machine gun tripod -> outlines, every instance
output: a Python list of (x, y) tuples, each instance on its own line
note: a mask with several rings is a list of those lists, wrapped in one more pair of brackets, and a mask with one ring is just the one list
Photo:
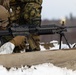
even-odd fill
[(67, 39), (64, 33), (65, 32), (61, 32), (59, 33), (60, 35), (59, 45), (60, 43), (59, 48), (60, 49), (61, 49), (61, 45), (62, 37), (63, 37), (67, 44), (69, 48), (71, 48), (70, 44), (69, 44)]

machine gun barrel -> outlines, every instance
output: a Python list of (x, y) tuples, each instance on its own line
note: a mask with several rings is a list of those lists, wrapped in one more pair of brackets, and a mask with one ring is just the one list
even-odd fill
[(39, 27), (35, 27), (29, 28), (31, 27), (26, 27), (26, 25), (21, 26), (11, 27), (11, 31), (13, 31), (13, 35), (19, 34), (23, 34), (21, 35), (28, 33), (33, 33), (38, 35), (42, 35), (53, 34), (64, 31), (66, 31), (66, 29), (64, 28), (60, 28), (59, 26), (55, 25), (43, 25)]
[(29, 33), (34, 33), (40, 35), (54, 34), (56, 33), (57, 34), (58, 33), (59, 35), (59, 33), (67, 31), (67, 28), (76, 28), (76, 26), (60, 26), (53, 24), (51, 25), (43, 25), (38, 27), (34, 27), (30, 28), (32, 27), (28, 27), (25, 25), (17, 26), (13, 26), (10, 28), (6, 30), (0, 30), (0, 36), (14, 35), (16, 36), (17, 35), (24, 35), (24, 36), (28, 34)]

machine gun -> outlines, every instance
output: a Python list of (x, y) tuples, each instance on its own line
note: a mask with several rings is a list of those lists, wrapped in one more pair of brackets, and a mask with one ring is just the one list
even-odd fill
[[(67, 30), (67, 28), (75, 28), (76, 26), (61, 26), (53, 24), (51, 25), (43, 25), (36, 27), (31, 27), (27, 25), (23, 25), (19, 26), (20, 25), (15, 25), (5, 30), (0, 30), (0, 38), (3, 36), (9, 36), (7, 35), (15, 36), (19, 35), (24, 36), (29, 36), (29, 34), (33, 34), (33, 33), (38, 35), (42, 35), (55, 34), (59, 34), (60, 36), (60, 43), (59, 41), (60, 44), (59, 49), (61, 49), (61, 41), (63, 36), (66, 42), (69, 47), (70, 48), (71, 48), (65, 36), (64, 32), (68, 31)], [(28, 27), (27, 28), (27, 26), (28, 26)]]

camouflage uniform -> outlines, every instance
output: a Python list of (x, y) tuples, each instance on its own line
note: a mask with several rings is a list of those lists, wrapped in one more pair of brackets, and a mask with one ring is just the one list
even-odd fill
[[(30, 25), (30, 27), (37, 26), (39, 26), (41, 23), (41, 10), (42, 6), (41, 8), (42, 0), (10, 0), (10, 19), (11, 23), (16, 22), (14, 23), (23, 24)], [(39, 45), (39, 40), (40, 42), (39, 36), (35, 34), (31, 34), (30, 37), (29, 39), (28, 37), (28, 42), (30, 46), (31, 49), (34, 50), (40, 50)]]

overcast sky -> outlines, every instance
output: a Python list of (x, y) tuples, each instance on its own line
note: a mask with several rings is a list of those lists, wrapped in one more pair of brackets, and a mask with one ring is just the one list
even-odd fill
[(69, 14), (72, 13), (74, 17), (75, 15), (76, 17), (76, 0), (43, 0), (42, 8), (43, 6), (42, 11), (42, 19), (55, 19), (64, 18), (65, 16), (69, 17)]

